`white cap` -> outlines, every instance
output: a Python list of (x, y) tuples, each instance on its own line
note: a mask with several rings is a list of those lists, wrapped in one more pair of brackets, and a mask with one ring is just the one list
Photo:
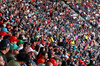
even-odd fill
[(32, 52), (36, 51), (34, 50), (30, 47), (29, 46), (26, 50), (27, 53)]

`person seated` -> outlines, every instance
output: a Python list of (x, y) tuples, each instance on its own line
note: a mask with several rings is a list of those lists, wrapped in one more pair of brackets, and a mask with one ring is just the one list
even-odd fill
[(16, 60), (16, 57), (15, 57), (18, 53), (19, 55), (19, 50), (20, 46), (18, 46), (15, 44), (14, 43), (12, 47), (10, 47), (10, 51), (5, 55), (7, 59), (7, 63), (8, 62), (12, 60)]
[(5, 62), (2, 56), (0, 54), (0, 66), (4, 66)]
[(12, 60), (7, 64), (10, 66), (19, 66), (23, 65), (28, 62), (29, 62), (30, 57), (28, 53), (24, 52), (20, 53), (16, 56), (17, 60)]

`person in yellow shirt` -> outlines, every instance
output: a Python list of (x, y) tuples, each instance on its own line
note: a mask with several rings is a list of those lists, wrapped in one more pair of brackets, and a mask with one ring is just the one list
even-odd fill
[(88, 38), (87, 34), (85, 37), (85, 41), (87, 42)]
[(88, 39), (88, 36), (85, 36), (85, 39)]
[(75, 46), (75, 42), (72, 40), (70, 43), (71, 46)]
[(52, 36), (50, 35), (48, 38), (49, 42), (54, 42), (54, 40)]

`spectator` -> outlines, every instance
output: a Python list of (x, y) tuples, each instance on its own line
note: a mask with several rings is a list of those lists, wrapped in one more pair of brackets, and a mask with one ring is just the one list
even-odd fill
[(16, 39), (15, 36), (11, 36), (10, 38), (9, 36), (9, 41), (13, 44), (18, 44), (16, 43), (20, 40), (18, 39)]
[(42, 57), (37, 60), (37, 65), (41, 63), (45, 63), (48, 57), (48, 53), (44, 52), (42, 52), (41, 56)]
[(50, 62), (47, 62), (45, 66), (52, 66), (54, 65)]
[(34, 50), (30, 47), (29, 46), (26, 50), (26, 51), (30, 56), (30, 61), (28, 65), (32, 65), (37, 63), (34, 62), (35, 58), (34, 51), (36, 50)]
[(3, 22), (3, 26), (6, 27), (7, 23), (7, 21), (5, 19)]
[(0, 66), (4, 66), (5, 62), (2, 56), (0, 56)]
[(24, 45), (23, 49), (19, 51), (22, 52), (26, 52), (26, 48), (27, 50), (31, 45), (31, 43), (27, 42), (25, 42)]
[(6, 35), (9, 35), (4, 31), (0, 31), (0, 43), (2, 39), (3, 41), (3, 37)]
[(24, 41), (23, 40), (19, 40), (17, 43), (18, 46), (20, 46), (20, 49), (19, 50), (23, 49), (24, 43)]
[(28, 53), (27, 53), (24, 52), (20, 53), (16, 56), (17, 60), (13, 60), (8, 63), (9, 66), (20, 66), (26, 63), (27, 62), (29, 62), (29, 59), (30, 57)]
[(67, 62), (65, 61), (63, 61), (62, 64), (62, 66), (67, 66)]
[(12, 47), (10, 47), (10, 51), (5, 55), (7, 59), (7, 63), (8, 62), (12, 60), (16, 60), (16, 57), (15, 57), (18, 53), (19, 55), (19, 50), (20, 46), (18, 46), (15, 44), (14, 43)]
[(96, 66), (93, 62), (93, 60), (90, 60), (90, 64), (86, 65), (89, 66)]
[[(40, 61), (43, 63), (39, 63), (38, 66), (41, 65), (45, 65), (47, 61), (48, 60), (55, 57), (59, 58), (58, 60), (56, 59), (55, 58), (56, 64), (60, 66), (64, 64), (65, 65), (73, 66), (77, 65), (81, 66), (85, 66), (89, 64), (90, 64), (90, 60), (96, 61), (95, 62), (96, 65), (100, 65), (99, 59), (96, 58), (99, 58), (100, 50), (100, 36), (98, 31), (99, 29), (98, 27), (100, 26), (99, 23), (99, 4), (100, 6), (99, 0), (79, 0), (81, 1), (75, 0), (64, 1), (66, 0), (60, 0), (56, 2), (55, 0), (41, 0), (43, 1), (37, 0), (35, 2), (31, 0), (28, 1), (22, 0), (15, 1), (6, 1), (0, 4), (0, 32), (1, 30), (0, 37), (0, 41), (5, 39), (9, 39), (9, 40), (12, 44), (16, 44), (21, 47), (20, 53), (25, 52), (27, 53), (27, 49), (31, 47), (34, 51), (35, 52), (29, 52), (30, 56), (33, 56), (32, 54), (34, 54), (34, 58), (32, 61), (34, 61), (36, 64), (41, 57), (43, 61)], [(43, 56), (41, 54), (45, 52), (47, 52), (48, 56), (48, 58), (47, 58)], [(19, 40), (20, 43), (20, 39), (26, 43), (21, 44), (17, 44), (19, 38)], [(9, 35), (6, 36), (4, 35), (8, 33)], [(3, 32), (1, 31), (5, 31), (5, 33)], [(30, 65), (32, 65), (31, 62)], [(26, 64), (22, 65), (25, 66), (25, 65)], [(32, 46), (31, 44), (32, 42)]]
[(13, 35), (14, 36), (17, 38), (19, 37), (19, 32), (14, 32)]
[(41, 58), (41, 55), (44, 51), (45, 53), (45, 48), (43, 47), (41, 47), (38, 55), (37, 54), (37, 59)]
[(6, 29), (8, 28), (2, 28), (1, 30), (6, 32), (6, 33), (10, 32)]
[(55, 66), (58, 66), (56, 63), (55, 59), (51, 58), (47, 61), (50, 62)]
[(7, 60), (5, 56), (5, 55), (9, 50), (11, 45), (9, 41), (10, 40), (5, 39), (1, 41), (0, 44), (0, 54), (3, 58), (5, 62), (4, 66), (8, 66)]

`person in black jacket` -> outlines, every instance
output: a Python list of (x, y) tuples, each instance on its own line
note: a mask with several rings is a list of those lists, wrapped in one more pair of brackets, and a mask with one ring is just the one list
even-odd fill
[(5, 39), (1, 41), (0, 44), (0, 54), (3, 58), (5, 62), (4, 66), (8, 66), (7, 60), (5, 56), (5, 55), (9, 50), (11, 45), (9, 40), (7, 39)]

